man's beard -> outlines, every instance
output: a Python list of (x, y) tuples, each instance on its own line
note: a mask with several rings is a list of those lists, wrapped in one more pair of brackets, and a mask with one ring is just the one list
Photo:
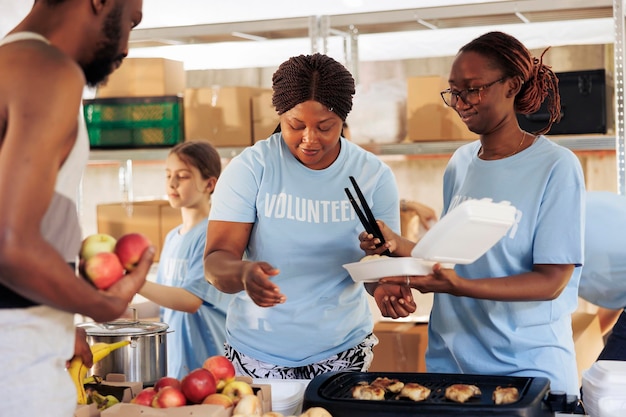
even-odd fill
[(106, 18), (104, 24), (103, 33), (105, 40), (99, 43), (92, 60), (88, 63), (81, 65), (86, 79), (87, 85), (94, 88), (107, 79), (108, 76), (112, 73), (115, 68), (115, 63), (123, 60), (124, 56), (119, 53), (119, 45), (121, 37), (121, 24), (122, 6), (118, 5)]

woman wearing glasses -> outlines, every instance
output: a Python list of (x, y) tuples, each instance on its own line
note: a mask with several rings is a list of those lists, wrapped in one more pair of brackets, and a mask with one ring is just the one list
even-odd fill
[[(422, 292), (436, 292), (429, 327), (429, 343), (426, 359), (428, 372), (474, 373), (500, 375), (549, 377), (552, 390), (576, 395), (579, 388), (570, 318), (577, 305), (577, 290), (583, 256), (584, 179), (579, 161), (571, 151), (556, 144), (543, 135), (559, 119), (560, 103), (556, 75), (540, 59), (534, 58), (518, 40), (504, 33), (492, 32), (478, 37), (461, 48), (454, 61), (449, 76), (449, 88), (441, 93), (446, 104), (454, 108), (470, 130), (480, 135), (480, 140), (461, 146), (451, 158), (444, 175), (444, 215), (465, 200), (489, 198), (495, 202), (508, 201), (517, 208), (516, 222), (501, 241), (473, 264), (443, 270), (438, 264), (428, 276), (384, 278), (382, 285), (407, 285)], [(551, 117), (544, 129), (535, 133), (522, 131), (515, 113), (529, 114), (537, 111), (545, 99)], [(402, 238), (383, 225), (386, 245), (396, 256), (409, 256), (414, 243)], [(391, 317), (406, 316), (406, 300), (397, 300), (392, 308), (382, 313)], [(361, 248), (372, 254), (374, 239), (362, 235)]]

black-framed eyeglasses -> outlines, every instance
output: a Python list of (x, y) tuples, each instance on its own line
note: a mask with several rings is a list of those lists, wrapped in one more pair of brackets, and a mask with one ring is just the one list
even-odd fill
[(469, 88), (462, 90), (458, 91), (454, 91), (449, 88), (440, 92), (440, 94), (444, 102), (447, 106), (454, 107), (459, 97), (466, 105), (476, 105), (480, 103), (481, 99), (481, 92), (486, 89), (500, 82), (504, 81), (507, 77), (503, 77), (490, 83), (474, 88)]

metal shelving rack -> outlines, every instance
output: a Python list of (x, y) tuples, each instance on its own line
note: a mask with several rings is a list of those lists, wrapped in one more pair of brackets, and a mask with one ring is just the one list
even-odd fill
[[(155, 39), (174, 39), (181, 43), (231, 41), (237, 38), (231, 34), (242, 32), (273, 38), (287, 38), (307, 34), (311, 40), (311, 52), (325, 52), (327, 36), (344, 36), (344, 48), (346, 65), (356, 72), (358, 60), (358, 33), (373, 33), (386, 31), (415, 29), (415, 13), (411, 10), (397, 10), (388, 12), (327, 16), (313, 16), (309, 18), (276, 19), (269, 21), (241, 22), (192, 26), (188, 27), (141, 29), (131, 32), (131, 41), (136, 46), (154, 46)], [(446, 7), (433, 7), (420, 9), (420, 21), (434, 21), (443, 27), (487, 24), (495, 21), (510, 23), (518, 19), (518, 13), (523, 13), (537, 20), (558, 20), (567, 17), (574, 19), (592, 16), (604, 16), (610, 6), (608, 0), (599, 0), (594, 6), (583, 0), (557, 0), (550, 2), (539, 0), (527, 0), (513, 6), (508, 2)], [(625, 193), (626, 184), (624, 132), (624, 44), (625, 38), (623, 0), (612, 0), (612, 9), (615, 22), (615, 57), (615, 135), (594, 135), (550, 136), (554, 141), (575, 151), (616, 151), (619, 193)], [(466, 141), (437, 141), (393, 144), (368, 144), (362, 146), (378, 155), (419, 155), (450, 154)], [(130, 163), (143, 160), (165, 160), (168, 149), (151, 149), (105, 150), (91, 150), (90, 161), (112, 161)], [(218, 148), (221, 156), (227, 159), (236, 156), (244, 148)]]
[(626, 34), (624, 24), (624, 0), (613, 0), (613, 12), (615, 32), (614, 51), (614, 60), (615, 72), (614, 76), (615, 92), (615, 130), (616, 134), (614, 148), (616, 152), (617, 174), (617, 181), (618, 193), (622, 195), (626, 194), (625, 153), (625, 138), (624, 95), (624, 79), (625, 55), (624, 51), (626, 38)]
[[(468, 141), (438, 141), (434, 142), (422, 142), (387, 144), (362, 144), (363, 147), (378, 155), (443, 155), (452, 154), (456, 149)], [(614, 151), (617, 137), (609, 135), (593, 135), (585, 136), (578, 135), (574, 136), (550, 136), (553, 141), (574, 151)], [(159, 148), (157, 149), (100, 150), (92, 150), (90, 157), (92, 161), (165, 160), (169, 149)], [(221, 147), (217, 149), (223, 158), (228, 159), (234, 157), (242, 151), (244, 147)]]

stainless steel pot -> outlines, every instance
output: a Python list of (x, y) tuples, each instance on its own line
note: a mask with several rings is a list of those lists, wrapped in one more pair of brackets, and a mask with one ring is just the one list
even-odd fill
[(91, 374), (105, 377), (110, 373), (117, 373), (124, 374), (127, 381), (136, 382), (141, 382), (146, 386), (152, 385), (160, 378), (167, 375), (167, 341), (168, 325), (160, 322), (143, 322), (135, 319), (129, 320), (124, 319), (105, 323), (82, 323), (78, 325), (86, 330), (87, 340), (90, 345), (101, 342), (110, 343), (128, 340), (130, 344), (114, 351), (94, 365), (91, 370)]

